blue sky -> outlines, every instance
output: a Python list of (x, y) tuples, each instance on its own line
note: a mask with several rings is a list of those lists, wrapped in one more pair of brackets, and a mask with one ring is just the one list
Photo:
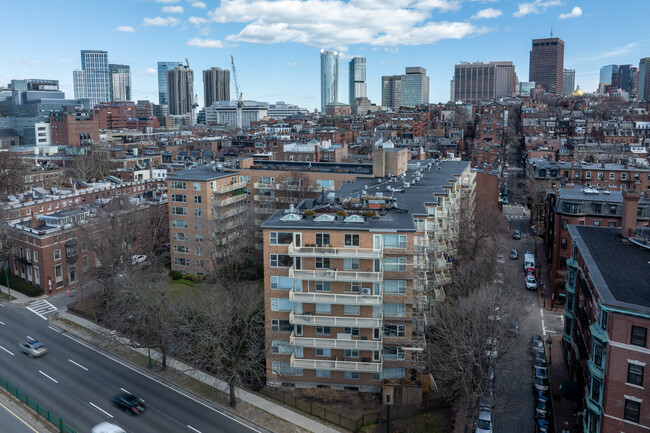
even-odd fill
[(514, 61), (519, 80), (527, 81), (531, 39), (549, 36), (551, 30), (565, 41), (565, 68), (576, 69), (576, 82), (588, 92), (597, 89), (599, 67), (608, 64), (638, 64), (641, 57), (650, 56), (650, 36), (640, 20), (633, 19), (650, 14), (650, 2), (646, 0), (625, 0), (617, 3), (610, 0), (307, 0), (122, 0), (75, 2), (67, 1), (32, 0), (2, 2), (4, 42), (0, 58), (0, 85), (5, 85), (13, 78), (43, 78), (58, 79), (67, 96), (72, 98), (72, 70), (80, 68), (80, 49), (108, 50), (109, 62), (131, 65), (133, 99), (148, 99), (157, 103), (156, 61), (188, 59), (195, 74), (195, 92), (203, 103), (202, 70), (215, 66), (230, 68), (230, 54), (235, 58), (239, 83), (245, 98), (271, 102), (283, 100), (312, 110), (320, 106), (319, 53), (321, 48), (340, 50), (340, 101), (348, 102), (348, 61), (353, 55), (367, 57), (368, 96), (374, 102), (381, 102), (380, 81), (382, 75), (402, 74), (406, 66), (423, 66), (431, 78), (430, 102), (447, 102), (454, 64), (463, 61)]

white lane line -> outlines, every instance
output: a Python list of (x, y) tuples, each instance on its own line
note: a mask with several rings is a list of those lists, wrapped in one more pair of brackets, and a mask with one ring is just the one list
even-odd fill
[(96, 405), (91, 402), (89, 402), (89, 404), (106, 415), (111, 418), (115, 418), (113, 416)]
[(69, 358), (69, 362), (70, 362), (79, 367), (85, 370), (85, 371), (89, 371), (87, 370), (89, 369), (81, 365), (70, 359)]
[(186, 426), (193, 431), (198, 432), (196, 433), (201, 433), (200, 431), (196, 429), (189, 425)]
[(547, 334), (547, 332), (545, 324), (544, 316), (543, 312), (543, 308), (540, 308), (541, 322), (543, 335), (546, 336)]
[(27, 339), (32, 341), (36, 341), (35, 339), (28, 335), (29, 336), (26, 336)]
[(2, 325), (5, 325), (5, 323), (0, 321), (1, 326)]
[(81, 340), (66, 333), (62, 334), (62, 335), (95, 352), (101, 355), (146, 378), (170, 390), (179, 394), (192, 401), (239, 424), (253, 432), (262, 433), (262, 432), (214, 408), (193, 397), (178, 390), (160, 381), (149, 375), (134, 368), (107, 354), (100, 351)]
[(128, 394), (132, 394), (130, 392), (123, 388), (120, 388), (122, 391)]
[(58, 383), (58, 381), (49, 376), (45, 373), (40, 370), (39, 369), (39, 373), (40, 373), (49, 379), (56, 383)]
[(33, 310), (28, 307), (27, 309), (29, 310), (41, 318), (45, 320), (48, 320), (48, 318), (37, 312)]
[(13, 356), (15, 354), (5, 348), (1, 346), (0, 345), (0, 349), (1, 349)]
[(59, 333), (61, 332), (57, 329), (51, 326), (48, 326), (48, 328), (58, 333)]

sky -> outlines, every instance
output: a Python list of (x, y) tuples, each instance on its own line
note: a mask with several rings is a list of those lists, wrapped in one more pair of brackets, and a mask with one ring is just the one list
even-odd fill
[[(269, 102), (283, 101), (312, 110), (320, 106), (320, 49), (332, 49), (340, 52), (339, 102), (348, 102), (348, 61), (355, 56), (367, 57), (367, 96), (375, 103), (381, 103), (381, 76), (403, 74), (406, 66), (423, 66), (430, 77), (430, 103), (447, 102), (454, 65), (462, 61), (513, 61), (520, 81), (528, 81), (529, 55), (532, 39), (549, 37), (551, 32), (565, 41), (565, 68), (576, 69), (576, 82), (584, 91), (596, 91), (600, 66), (611, 64), (630, 64), (638, 66), (640, 58), (650, 56), (650, 36), (639, 18), (650, 14), (650, 0), (624, 0), (617, 3), (607, 0), (274, 0), (123, 0), (78, 2), (42, 0), (2, 0), (3, 21), (1, 33), (5, 42), (0, 51), (0, 86), (5, 86), (13, 79), (40, 78), (58, 80), (67, 97), (73, 98), (72, 71), (80, 68), (80, 50), (106, 50), (110, 63), (131, 65), (133, 100), (147, 99), (158, 104), (157, 61), (188, 59), (195, 76), (194, 90), (201, 106), (203, 99), (202, 70), (217, 66), (230, 69), (230, 55), (234, 56), (238, 83), (245, 99)], [(236, 95), (231, 75), (231, 96)]]

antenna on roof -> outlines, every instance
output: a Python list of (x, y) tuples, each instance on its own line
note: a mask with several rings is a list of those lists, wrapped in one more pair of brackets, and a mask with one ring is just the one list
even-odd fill
[(553, 38), (553, 28), (551, 25), (550, 37)]

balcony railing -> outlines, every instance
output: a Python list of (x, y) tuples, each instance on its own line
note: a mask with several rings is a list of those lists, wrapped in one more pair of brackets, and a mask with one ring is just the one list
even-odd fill
[(295, 289), (291, 289), (289, 293), (289, 297), (292, 302), (311, 303), (323, 303), (349, 305), (382, 305), (383, 301), (381, 295), (367, 294), (338, 294), (326, 292), (296, 292)]
[(383, 257), (383, 249), (358, 248), (351, 247), (343, 248), (324, 247), (314, 246), (306, 246), (296, 247), (294, 243), (290, 243), (288, 251), (288, 254), (292, 256), (309, 257), (324, 257), (347, 258), (359, 258), (378, 259)]
[(244, 188), (246, 187), (246, 183), (244, 182), (238, 182), (233, 184), (232, 184), (219, 188), (218, 188), (213, 192), (216, 194), (221, 194)]
[(333, 269), (311, 270), (297, 270), (292, 266), (289, 270), (289, 278), (305, 280), (334, 281), (355, 282), (381, 282), (383, 278), (383, 272), (364, 272)]
[(276, 184), (272, 183), (265, 183), (255, 182), (253, 186), (254, 186), (255, 189), (276, 189)]
[(290, 345), (295, 346), (313, 348), (349, 349), (356, 350), (378, 351), (382, 349), (382, 340), (359, 340), (343, 339), (321, 338), (312, 338), (296, 336), (292, 333), (290, 337)]
[(291, 367), (297, 368), (316, 369), (322, 369), (340, 371), (348, 371), (365, 372), (378, 373), (382, 371), (382, 362), (356, 362), (350, 361), (328, 360), (307, 359), (297, 358), (292, 353), (290, 363)]
[(215, 205), (219, 207), (221, 207), (233, 204), (237, 202), (243, 201), (249, 197), (245, 194), (241, 194), (239, 195), (230, 197), (220, 200), (216, 200)]
[(383, 317), (375, 318), (349, 317), (312, 315), (308, 314), (300, 315), (296, 315), (293, 310), (290, 313), (289, 320), (291, 324), (295, 324), (311, 326), (349, 327), (366, 328), (381, 328), (383, 325)]

